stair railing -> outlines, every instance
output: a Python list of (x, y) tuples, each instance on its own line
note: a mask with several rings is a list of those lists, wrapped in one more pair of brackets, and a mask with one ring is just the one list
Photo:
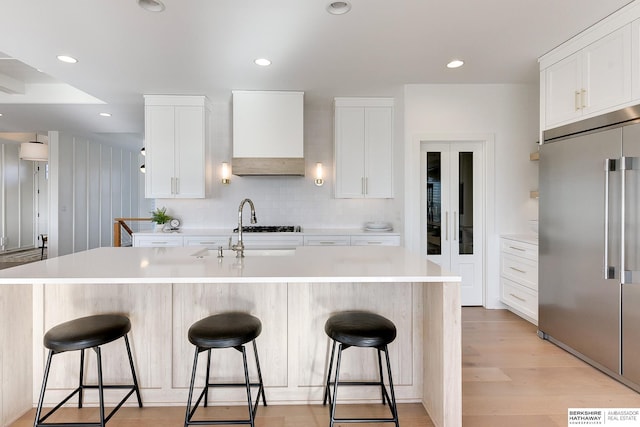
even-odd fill
[(113, 241), (114, 243), (114, 247), (122, 247), (122, 235), (121, 230), (124, 229), (132, 238), (133, 231), (125, 221), (151, 221), (151, 218), (114, 218), (114, 227), (113, 231), (114, 237)]

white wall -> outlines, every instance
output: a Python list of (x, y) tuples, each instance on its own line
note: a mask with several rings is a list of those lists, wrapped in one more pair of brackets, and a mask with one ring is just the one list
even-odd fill
[[(186, 200), (174, 199), (159, 199), (154, 202), (157, 207), (166, 206), (170, 215), (180, 218), (184, 228), (234, 228), (237, 224), (237, 211), (240, 201), (247, 197), (254, 201), (259, 225), (300, 225), (304, 228), (360, 228), (365, 221), (391, 221), (398, 232), (402, 230), (403, 195), (402, 190), (403, 173), (402, 134), (402, 95), (401, 90), (396, 98), (395, 179), (394, 185), (396, 197), (392, 199), (366, 200), (356, 199), (334, 199), (333, 165), (334, 161), (333, 114), (333, 103), (331, 99), (310, 103), (305, 100), (304, 126), (304, 147), (307, 177), (231, 177), (231, 185), (220, 184), (220, 162), (231, 161), (232, 133), (230, 103), (214, 103), (212, 111), (212, 135), (208, 168), (213, 170), (211, 195), (207, 198)], [(325, 169), (325, 184), (321, 188), (314, 185), (314, 171), (316, 162), (322, 162)]]
[(529, 232), (528, 220), (537, 218), (537, 200), (529, 198), (529, 191), (537, 188), (537, 162), (529, 162), (529, 153), (537, 149), (539, 118), (539, 97), (537, 85), (514, 85), (493, 84), (489, 85), (406, 85), (405, 90), (405, 219), (406, 241), (409, 248), (419, 251), (420, 219), (420, 149), (419, 136), (424, 134), (483, 135), (494, 136), (494, 188), (487, 188), (494, 200), (493, 217), (486, 220), (494, 225), (486, 237), (486, 290), (485, 305), (490, 308), (500, 307), (499, 296), (499, 235)]
[(113, 245), (113, 217), (138, 217), (141, 197), (139, 182), (141, 178), (139, 168), (141, 162), (138, 146), (131, 149), (120, 148), (117, 144), (117, 135), (113, 135), (113, 142), (96, 137), (71, 135), (61, 132), (50, 132), (50, 189), (51, 195), (49, 256), (58, 256), (94, 248)]

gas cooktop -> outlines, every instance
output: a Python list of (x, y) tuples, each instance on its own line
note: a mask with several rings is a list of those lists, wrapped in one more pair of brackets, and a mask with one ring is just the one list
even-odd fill
[[(301, 226), (243, 226), (243, 232), (301, 232)], [(232, 231), (237, 234), (238, 228), (236, 228)]]

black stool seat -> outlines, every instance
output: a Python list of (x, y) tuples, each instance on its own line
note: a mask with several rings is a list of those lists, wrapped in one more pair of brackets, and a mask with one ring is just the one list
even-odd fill
[(188, 337), (190, 342), (200, 348), (223, 348), (236, 347), (252, 341), (260, 335), (262, 327), (261, 322), (258, 318), (246, 313), (238, 312), (229, 312), (213, 315), (205, 318), (198, 321), (191, 326), (188, 332)]
[(358, 311), (345, 311), (332, 316), (325, 322), (325, 331), (328, 336), (335, 341), (351, 346), (364, 347), (379, 347), (384, 346), (392, 342), (396, 336), (396, 327), (392, 322), (384, 317), (374, 313)]
[(106, 344), (122, 337), (130, 331), (131, 327), (130, 321), (126, 316), (114, 314), (105, 314), (85, 317), (72, 320), (58, 325), (49, 330), (45, 335), (43, 341), (45, 347), (59, 353), (62, 352), (86, 349)]

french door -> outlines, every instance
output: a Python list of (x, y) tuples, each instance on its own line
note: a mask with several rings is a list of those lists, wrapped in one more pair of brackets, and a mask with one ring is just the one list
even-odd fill
[(483, 252), (484, 196), (483, 143), (473, 141), (465, 142), (424, 142), (421, 147), (422, 163), (422, 250), (428, 259), (438, 264), (445, 269), (462, 277), (461, 290), (462, 305), (483, 305)]

